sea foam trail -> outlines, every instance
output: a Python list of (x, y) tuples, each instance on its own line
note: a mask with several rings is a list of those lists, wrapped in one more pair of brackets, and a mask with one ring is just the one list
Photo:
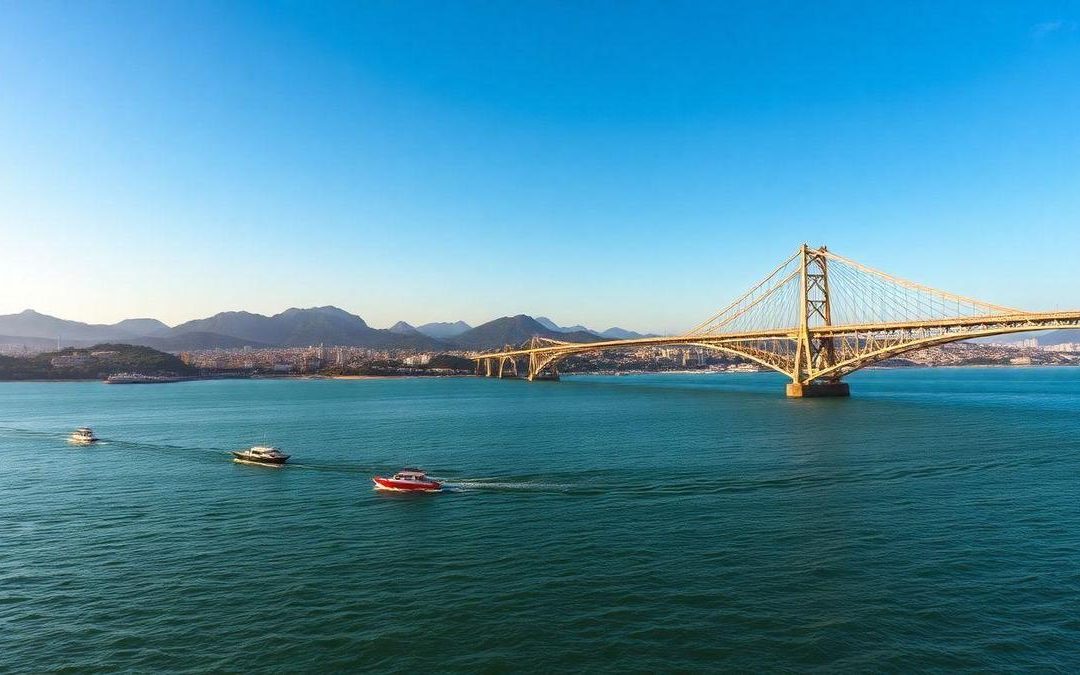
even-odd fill
[(63, 439), (67, 437), (72, 431), (60, 432), (48, 431), (15, 427), (1, 426), (0, 431), (8, 435), (30, 437), (49, 437)]
[(294, 469), (333, 473), (358, 474), (370, 476), (378, 472), (380, 470), (372, 466), (341, 464), (325, 464), (296, 462), (291, 461), (285, 466)]
[(524, 491), (547, 492), (564, 492), (574, 489), (575, 485), (558, 483), (522, 482), (471, 480), (444, 482), (446, 488), (461, 491)]
[(170, 452), (183, 451), (195, 453), (206, 454), (212, 453), (226, 455), (231, 451), (229, 449), (216, 447), (179, 445), (162, 443), (142, 442), (105, 438), (99, 440), (99, 445), (107, 445), (122, 448), (146, 451), (155, 451)]

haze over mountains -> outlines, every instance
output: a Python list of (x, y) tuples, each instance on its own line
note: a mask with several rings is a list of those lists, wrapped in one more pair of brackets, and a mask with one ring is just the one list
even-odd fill
[(580, 326), (562, 327), (544, 317), (535, 319), (524, 314), (496, 319), (474, 328), (462, 321), (428, 323), (415, 327), (401, 320), (388, 329), (372, 328), (360, 317), (333, 306), (302, 309), (295, 308), (270, 316), (241, 311), (224, 312), (171, 327), (155, 319), (147, 318), (128, 319), (114, 324), (89, 324), (61, 319), (29, 310), (17, 314), (0, 315), (0, 342), (36, 348), (55, 346), (58, 338), (64, 346), (81, 346), (104, 342), (119, 342), (149, 346), (166, 351), (180, 351), (196, 349), (254, 347), (299, 347), (317, 344), (367, 347), (375, 349), (410, 349), (426, 351), (494, 348), (523, 342), (534, 335), (578, 342), (637, 337), (641, 334), (619, 328), (598, 332)]
[(1057, 329), (1055, 330), (1027, 332), (996, 336), (988, 338), (978, 338), (975, 342), (1016, 344), (1034, 338), (1040, 346), (1052, 345), (1068, 343), (1080, 343), (1080, 329)]
[(417, 327), (416, 330), (431, 337), (439, 339), (447, 339), (452, 338), (465, 332), (473, 328), (468, 324), (461, 320), (454, 322), (439, 322), (427, 323)]

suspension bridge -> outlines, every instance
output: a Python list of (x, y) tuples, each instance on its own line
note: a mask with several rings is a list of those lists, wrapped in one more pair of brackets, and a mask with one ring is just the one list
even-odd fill
[(1059, 312), (1030, 312), (979, 301), (895, 277), (829, 251), (826, 247), (814, 248), (803, 245), (757, 284), (733, 302), (683, 335), (589, 342), (568, 342), (535, 336), (523, 344), (473, 356), (477, 374), (490, 377), (523, 377), (529, 380), (558, 378), (558, 363), (570, 355), (656, 346), (685, 346), (702, 348), (745, 359), (788, 376), (787, 396), (849, 396), (849, 386), (842, 378), (852, 372), (911, 351), (968, 339), (1037, 330), (1080, 327), (1080, 310)]

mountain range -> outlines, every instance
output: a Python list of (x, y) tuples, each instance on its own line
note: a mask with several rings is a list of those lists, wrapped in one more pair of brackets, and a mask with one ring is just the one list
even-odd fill
[(452, 322), (440, 322), (428, 323), (415, 327), (404, 321), (399, 321), (388, 329), (392, 332), (403, 335), (408, 335), (417, 333), (438, 339), (449, 339), (457, 336), (471, 329), (470, 325), (462, 321)]
[(570, 342), (592, 342), (604, 339), (596, 333), (578, 330), (566, 331), (553, 330), (528, 315), (521, 314), (510, 317), (499, 318), (476, 327), (453, 338), (454, 343), (461, 349), (494, 349), (507, 345), (519, 345), (534, 336), (545, 337)]
[(612, 327), (603, 331), (595, 331), (580, 325), (576, 325), (568, 327), (563, 327), (556, 324), (550, 319), (546, 317), (536, 317), (534, 320), (548, 330), (559, 333), (590, 333), (599, 337), (616, 340), (621, 339), (631, 339), (647, 337), (652, 337), (656, 336), (652, 334), (644, 334), (618, 327)]
[[(16, 314), (0, 315), (0, 344), (22, 345), (35, 350), (55, 347), (59, 338), (62, 346), (86, 346), (106, 342), (142, 345), (169, 352), (219, 348), (301, 347), (318, 344), (425, 351), (479, 350), (520, 344), (534, 335), (571, 342), (588, 342), (609, 339), (630, 339), (648, 336), (617, 327), (597, 332), (580, 325), (560, 326), (547, 317), (533, 317), (523, 314), (498, 318), (475, 327), (462, 321), (424, 324), (416, 327), (401, 320), (386, 330), (370, 327), (361, 317), (331, 306), (303, 309), (293, 308), (271, 316), (241, 311), (224, 312), (171, 327), (153, 318), (128, 319), (112, 324), (90, 324), (62, 319), (29, 310)], [(1080, 329), (1060, 329), (984, 339), (978, 341), (1017, 341), (1034, 337), (1041, 346), (1080, 341)]]
[(535, 335), (567, 341), (581, 342), (638, 337), (638, 333), (617, 328), (597, 333), (582, 326), (562, 327), (543, 317), (535, 319), (524, 314), (496, 319), (474, 328), (463, 321), (425, 324), (415, 327), (401, 320), (388, 329), (371, 328), (361, 317), (332, 306), (305, 309), (293, 308), (271, 316), (241, 311), (224, 312), (171, 327), (155, 319), (145, 318), (129, 319), (113, 324), (89, 324), (57, 318), (29, 310), (17, 314), (0, 315), (0, 343), (19, 344), (34, 348), (54, 346), (58, 340), (65, 346), (84, 346), (109, 341), (148, 346), (165, 351), (180, 351), (196, 349), (254, 347), (296, 347), (318, 344), (367, 347), (378, 349), (408, 349), (428, 351), (496, 348), (508, 344), (518, 344)]

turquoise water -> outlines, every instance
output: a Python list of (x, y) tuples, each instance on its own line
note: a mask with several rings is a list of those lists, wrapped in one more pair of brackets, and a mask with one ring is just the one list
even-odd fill
[[(1080, 654), (1080, 368), (869, 371), (853, 377), (850, 400), (787, 400), (771, 375), (674, 375), (566, 378), (560, 384), (461, 378), (340, 381), (211, 381), (129, 387), (86, 383), (0, 383), (0, 670), (266, 671), (341, 670), (571, 671), (999, 669), (1075, 670)], [(446, 493), (428, 496), (375, 493), (369, 476), (417, 463), (452, 486)], [(274, 443), (292, 454), (294, 465), (279, 470), (233, 464), (226, 451), (259, 443)], [(107, 440), (95, 448), (70, 449), (63, 437), (82, 424)]]

